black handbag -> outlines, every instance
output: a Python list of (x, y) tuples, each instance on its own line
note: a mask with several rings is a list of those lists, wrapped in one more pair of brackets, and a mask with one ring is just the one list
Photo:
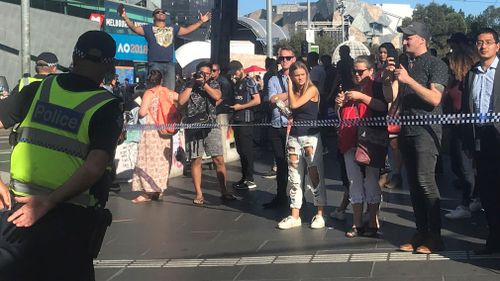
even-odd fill
[(389, 137), (387, 129), (385, 126), (358, 126), (358, 141), (356, 150), (355, 155), (355, 162), (361, 165), (377, 168), (381, 168), (385, 167), (385, 161), (387, 154), (389, 141)]

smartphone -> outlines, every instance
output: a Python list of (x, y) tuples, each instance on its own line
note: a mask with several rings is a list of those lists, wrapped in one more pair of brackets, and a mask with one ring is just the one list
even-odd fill
[(117, 10), (118, 15), (122, 16), (122, 15), (124, 11), (124, 6), (123, 4), (119, 4)]
[(390, 48), (387, 52), (387, 56), (393, 58), (395, 65), (396, 68), (400, 68), (399, 56), (397, 50), (395, 49)]

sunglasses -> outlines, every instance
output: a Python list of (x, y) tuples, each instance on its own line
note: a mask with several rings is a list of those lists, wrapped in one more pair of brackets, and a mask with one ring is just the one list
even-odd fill
[(212, 72), (216, 72), (220, 70), (218, 69), (212, 69)]
[(353, 74), (358, 74), (356, 75), (362, 76), (365, 71), (369, 69), (365, 69), (359, 70), (354, 69), (352, 70)]
[(159, 10), (155, 12), (154, 11), (154, 15), (161, 14), (159, 13), (165, 14), (165, 11), (163, 10)]
[(295, 57), (293, 56), (282, 56), (278, 57), (278, 59), (280, 62), (285, 61), (290, 61)]

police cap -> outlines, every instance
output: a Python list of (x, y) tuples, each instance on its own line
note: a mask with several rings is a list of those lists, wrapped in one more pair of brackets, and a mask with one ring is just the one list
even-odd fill
[(40, 54), (39, 54), (37, 58), (36, 59), (36, 65), (39, 66), (57, 66), (58, 62), (58, 59), (56, 55), (50, 52), (44, 52)]
[(85, 60), (89, 60), (94, 62), (108, 64), (114, 62), (114, 58), (116, 51), (116, 43), (112, 37), (105, 32), (99, 31), (87, 31), (79, 37), (77, 42), (74, 48), (73, 55), (80, 58)]

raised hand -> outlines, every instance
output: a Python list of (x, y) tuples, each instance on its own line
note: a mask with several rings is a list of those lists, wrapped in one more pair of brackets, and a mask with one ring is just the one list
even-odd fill
[(412, 80), (412, 79), (409, 75), (407, 70), (401, 64), (400, 68), (395, 69), (394, 74), (396, 78), (399, 82), (407, 84), (411, 82)]
[(210, 20), (212, 16), (211, 12), (207, 12), (204, 14), (203, 15), (200, 11), (199, 16), (199, 20), (203, 23), (205, 23), (209, 21)]

